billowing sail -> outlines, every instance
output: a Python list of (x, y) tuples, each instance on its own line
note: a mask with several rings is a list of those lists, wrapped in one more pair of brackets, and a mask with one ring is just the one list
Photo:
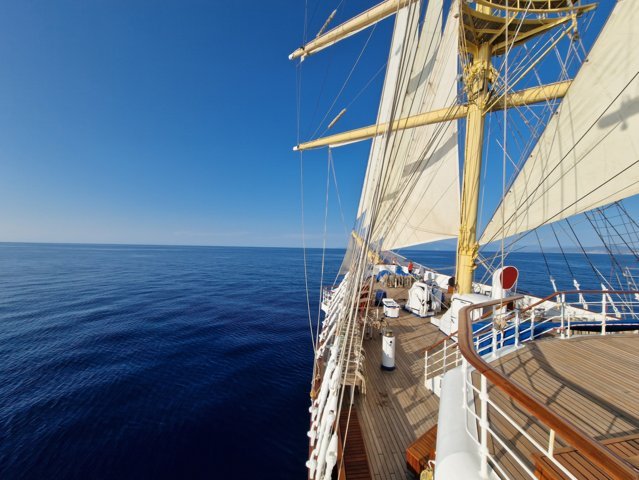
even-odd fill
[(538, 143), (479, 240), (483, 244), (529, 230), (639, 193), (639, 55), (637, 48), (639, 37), (636, 26), (639, 22), (639, 1), (621, 0), (617, 4), (586, 62), (582, 66), (559, 109), (548, 124)]
[[(424, 243), (457, 236), (459, 220), (459, 183), (457, 137), (457, 125), (455, 121), (390, 133), (374, 139), (365, 186), (360, 203), (360, 213), (366, 217), (370, 211), (371, 242), (386, 250)], [(441, 108), (454, 107), (457, 103), (458, 18), (449, 14), (443, 37), (441, 31), (443, 0), (429, 1), (415, 57), (404, 58), (409, 68), (399, 69), (402, 89), (394, 98), (400, 102), (394, 110), (394, 118), (404, 117)], [(389, 121), (385, 117), (378, 121)]]
[[(382, 234), (384, 249), (391, 250), (457, 236), (459, 228), (459, 169), (457, 120), (418, 128), (396, 133), (399, 138), (394, 155), (398, 161), (391, 189), (383, 199), (383, 211), (388, 224)], [(419, 46), (427, 49), (429, 54), (422, 72), (414, 72), (412, 79), (420, 79), (414, 99), (407, 94), (403, 116), (407, 116), (457, 105), (457, 74), (459, 22), (452, 11), (448, 16), (443, 36), (421, 37)], [(437, 32), (441, 31), (441, 21), (442, 1), (430, 2), (437, 14)]]
[[(397, 13), (395, 20), (395, 24), (387, 66), (386, 74), (381, 97), (377, 120), (378, 124), (388, 122), (396, 115), (398, 108), (403, 103), (404, 91), (403, 85), (398, 85), (406, 75), (410, 61), (410, 57), (414, 57), (419, 15), (418, 3), (404, 8)], [(383, 171), (383, 160), (386, 135), (382, 135), (373, 138), (367, 168), (366, 175), (359, 205), (358, 218), (362, 216), (364, 210), (369, 210), (374, 201), (375, 191), (378, 187)]]

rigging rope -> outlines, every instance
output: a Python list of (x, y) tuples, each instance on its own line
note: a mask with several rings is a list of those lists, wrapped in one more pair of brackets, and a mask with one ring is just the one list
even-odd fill
[(564, 251), (564, 250), (558, 237), (553, 224), (550, 224), (551, 229), (555, 239), (557, 243), (563, 258), (567, 266), (572, 279), (576, 279), (576, 277), (572, 269)]
[(324, 123), (331, 113), (335, 105), (341, 96), (343, 92), (348, 84), (355, 70), (368, 46), (371, 39), (376, 29), (377, 25), (376, 23), (372, 28), (370, 33), (368, 37), (347, 77), (343, 83), (341, 88), (314, 132), (311, 136), (311, 140), (316, 138), (317, 134)]
[(547, 259), (538, 234), (536, 230), (534, 231), (544, 262), (548, 275), (552, 285), (556, 292), (554, 281)]
[(321, 266), (319, 289), (319, 296), (316, 325), (315, 353), (319, 347), (319, 337), (320, 333), (319, 331), (321, 320), (321, 314), (322, 296), (324, 280), (325, 259), (326, 249), (327, 228), (330, 184), (331, 175), (330, 177), (331, 159), (332, 159), (331, 150), (329, 147), (328, 152), (327, 164), (326, 181), (325, 206), (324, 218), (323, 239), (322, 247)]
[[(315, 357), (315, 348), (316, 344), (313, 331), (309, 286), (308, 281), (308, 274), (307, 255), (305, 233), (304, 206), (304, 186), (303, 163), (303, 152), (300, 151), (300, 188), (301, 210), (301, 226), (305, 289), (307, 312), (311, 344), (314, 352), (313, 373), (311, 383), (312, 385), (315, 379), (317, 363)], [(302, 80), (302, 62), (300, 61), (296, 66), (296, 111), (297, 117), (296, 121), (297, 133), (297, 142), (299, 143), (300, 139), (301, 121), (301, 102)], [(306, 41), (307, 34), (308, 0), (305, 1), (304, 26), (303, 41)]]

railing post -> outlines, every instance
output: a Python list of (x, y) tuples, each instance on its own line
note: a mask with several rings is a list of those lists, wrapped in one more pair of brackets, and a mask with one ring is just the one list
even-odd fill
[(519, 333), (520, 329), (520, 312), (519, 308), (515, 308), (515, 347), (518, 347), (520, 343)]
[(531, 341), (534, 340), (535, 329), (535, 319), (536, 315), (535, 308), (534, 309), (533, 307), (531, 316), (530, 335), (530, 339)]
[(495, 327), (495, 307), (493, 307), (492, 316), (492, 353), (495, 354), (497, 350), (497, 331)]
[(567, 337), (570, 338), (571, 336), (571, 323), (573, 316), (573, 314), (569, 314), (571, 315), (568, 315), (567, 328)]
[(442, 370), (442, 376), (446, 373), (446, 369), (447, 363), (446, 364), (447, 356), (447, 341), (444, 341), (443, 351)]
[(606, 334), (606, 329), (607, 307), (607, 294), (604, 292), (602, 295), (602, 325), (601, 334), (604, 335)]
[(480, 406), (481, 410), (480, 425), (480, 449), (481, 463), (480, 474), (482, 479), (488, 479), (488, 404), (487, 381), (485, 375), (480, 375)]
[(426, 350), (424, 354), (425, 356), (424, 360), (425, 364), (424, 383), (424, 387), (427, 388), (428, 376), (428, 350)]
[(468, 404), (467, 393), (468, 395), (467, 388), (468, 366), (467, 360), (462, 357), (462, 375), (463, 381), (462, 394), (463, 408), (465, 417), (467, 418), (466, 411)]
[(549, 435), (548, 456), (553, 459), (554, 455), (555, 435), (555, 430), (551, 428)]
[(565, 338), (565, 333), (564, 329), (565, 321), (565, 293), (562, 293), (560, 297), (561, 299), (561, 312), (560, 317), (561, 321), (560, 328), (561, 332), (560, 334), (560, 338)]

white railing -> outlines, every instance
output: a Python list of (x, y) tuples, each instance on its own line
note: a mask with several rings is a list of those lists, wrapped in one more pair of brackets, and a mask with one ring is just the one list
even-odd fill
[[(463, 380), (463, 405), (465, 414), (467, 435), (477, 445), (481, 464), (481, 478), (489, 478), (490, 467), (503, 478), (511, 478), (510, 474), (503, 467), (503, 459), (498, 460), (489, 447), (489, 439), (500, 451), (500, 456), (508, 455), (519, 468), (519, 473), (536, 478), (532, 461), (514, 449), (512, 444), (497, 431), (495, 424), (506, 425), (513, 429), (539, 453), (548, 460), (569, 479), (577, 479), (554, 455), (556, 429), (564, 430), (562, 438), (575, 447), (581, 444), (583, 454), (609, 474), (614, 470), (616, 478), (637, 478), (630, 465), (581, 433), (570, 430), (570, 426), (536, 399), (525, 394), (519, 395), (518, 402), (532, 412), (531, 417), (537, 417), (548, 438), (540, 440), (539, 431), (534, 439), (520, 419), (514, 419), (489, 395), (487, 373), (497, 378), (495, 385), (507, 395), (514, 395), (518, 388), (511, 383), (507, 389), (503, 387), (510, 381), (491, 370), (486, 361), (479, 359), (483, 352), (497, 354), (506, 347), (518, 347), (520, 343), (531, 341), (537, 337), (536, 328), (542, 324), (550, 324), (560, 338), (569, 338), (576, 326), (585, 328), (599, 335), (611, 334), (606, 328), (624, 323), (624, 319), (634, 321), (627, 327), (639, 326), (636, 312), (639, 312), (639, 303), (634, 296), (635, 292), (608, 292), (597, 292), (602, 298), (592, 299), (593, 292), (567, 292), (557, 294), (559, 301), (554, 308), (540, 312), (533, 307), (521, 311), (517, 308), (509, 312), (503, 312), (501, 306), (493, 307), (493, 314), (486, 319), (491, 331), (478, 335), (467, 330), (459, 335), (468, 335), (468, 341), (463, 345), (471, 345), (477, 356), (467, 357), (467, 351), (443, 342), (445, 346), (442, 350), (464, 351), (460, 361)], [(446, 372), (446, 366), (451, 367), (451, 362), (446, 361), (450, 354), (443, 353), (438, 361), (443, 364), (437, 372)], [(568, 302), (566, 297), (579, 294), (576, 302)], [(595, 312), (590, 308), (596, 305), (601, 305), (601, 312)], [(471, 315), (462, 316), (461, 322), (468, 321)], [(433, 370), (435, 361), (426, 364)], [(633, 299), (626, 297), (628, 293), (633, 294)], [(469, 311), (476, 307), (471, 306), (464, 309)], [(469, 359), (477, 366), (478, 370), (472, 366)], [(586, 301), (585, 294), (591, 299)], [(472, 327), (469, 322), (467, 329)]]
[[(486, 323), (482, 325), (475, 324), (473, 335), (476, 352), (481, 356), (498, 352), (507, 347), (518, 347), (523, 343), (535, 340), (542, 335), (556, 335), (562, 338), (570, 338), (577, 332), (589, 331), (603, 335), (613, 333), (608, 329), (632, 321), (639, 328), (639, 301), (632, 292), (617, 293), (604, 290), (596, 292), (560, 292), (538, 302), (538, 306), (533, 305), (525, 308), (515, 308), (509, 311), (504, 307), (495, 310), (491, 316), (480, 320)], [(460, 365), (461, 361), (457, 345), (457, 337), (456, 332), (425, 351), (424, 358), (424, 385), (432, 391), (435, 384), (433, 379)], [(557, 301), (550, 301), (554, 297)]]
[[(488, 478), (489, 464), (492, 469), (497, 470), (502, 478), (511, 478), (501, 465), (503, 461), (498, 461), (488, 448), (488, 439), (491, 438), (511, 457), (524, 473), (534, 479), (538, 478), (535, 474), (532, 463), (527, 461), (517, 452), (511, 448), (507, 441), (500, 436), (491, 426), (488, 416), (489, 406), (493, 417), (497, 414), (517, 431), (520, 436), (524, 438), (539, 452), (546, 457), (571, 480), (578, 480), (565, 466), (556, 460), (554, 456), (555, 442), (555, 431), (549, 428), (547, 441), (544, 445), (537, 441), (516, 421), (511, 418), (499, 405), (492, 401), (488, 394), (487, 379), (485, 375), (480, 375), (480, 388), (476, 387), (472, 380), (472, 370), (466, 359), (462, 359), (461, 365), (464, 382), (464, 403), (466, 414), (466, 432), (470, 439), (474, 441), (479, 448), (481, 463), (481, 478)], [(479, 439), (472, 433), (469, 423), (469, 419), (475, 421), (479, 429)], [(475, 399), (479, 399), (479, 416), (475, 410)]]
[(434, 390), (433, 380), (439, 376), (443, 375), (448, 369), (457, 367), (461, 361), (461, 357), (456, 339), (452, 337), (446, 337), (440, 344), (440, 348), (434, 351), (428, 350), (425, 351), (425, 361), (424, 386), (430, 390)]

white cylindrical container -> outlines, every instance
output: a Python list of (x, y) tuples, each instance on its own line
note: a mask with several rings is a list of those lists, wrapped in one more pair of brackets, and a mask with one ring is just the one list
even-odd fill
[(395, 369), (395, 338), (391, 329), (387, 329), (383, 336), (382, 347), (382, 362), (381, 369), (391, 371)]

